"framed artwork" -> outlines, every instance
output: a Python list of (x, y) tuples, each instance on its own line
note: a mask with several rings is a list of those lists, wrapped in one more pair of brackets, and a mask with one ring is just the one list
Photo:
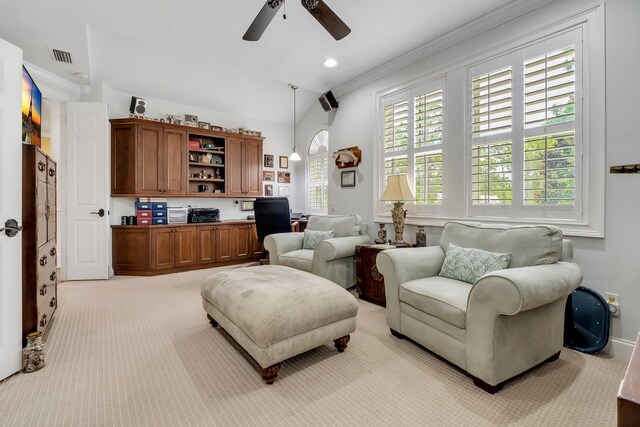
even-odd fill
[(341, 187), (355, 187), (356, 182), (355, 175), (356, 171), (355, 170), (351, 170), (349, 171), (345, 171), (341, 172)]
[(283, 169), (288, 169), (288, 157), (286, 156), (279, 156), (279, 167)]
[(289, 184), (290, 182), (290, 172), (285, 172), (279, 171), (278, 174), (278, 183), (284, 183)]
[(275, 171), (263, 171), (263, 181), (275, 181)]
[(289, 187), (287, 186), (279, 186), (278, 189), (278, 196), (283, 197), (288, 197), (289, 195)]
[(268, 167), (273, 168), (274, 166), (274, 156), (269, 154), (264, 154), (264, 167)]
[(265, 196), (273, 196), (273, 185), (271, 184), (266, 184), (265, 187), (264, 192)]

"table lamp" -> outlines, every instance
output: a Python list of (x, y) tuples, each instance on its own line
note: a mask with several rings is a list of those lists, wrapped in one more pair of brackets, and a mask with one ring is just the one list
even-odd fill
[(393, 221), (395, 236), (395, 241), (392, 243), (398, 246), (406, 246), (407, 244), (403, 239), (404, 224), (407, 211), (403, 207), (405, 201), (411, 201), (415, 200), (414, 193), (410, 185), (406, 174), (389, 175), (386, 186), (381, 201), (394, 201), (394, 206), (391, 213)]

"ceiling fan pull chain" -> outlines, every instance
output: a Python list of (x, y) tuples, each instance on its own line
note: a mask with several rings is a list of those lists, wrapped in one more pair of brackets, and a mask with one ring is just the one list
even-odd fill
[(287, 19), (286, 14), (286, 0), (283, 5), (283, 19), (287, 20), (285, 19)]

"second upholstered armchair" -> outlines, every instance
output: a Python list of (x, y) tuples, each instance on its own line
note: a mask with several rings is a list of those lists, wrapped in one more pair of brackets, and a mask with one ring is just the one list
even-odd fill
[(354, 259), (356, 246), (369, 243), (370, 239), (366, 232), (366, 225), (362, 225), (360, 215), (341, 215), (339, 216), (310, 216), (305, 232), (285, 233), (272, 234), (265, 237), (264, 242), (265, 249), (269, 252), (269, 260), (271, 265), (283, 265), (312, 273), (325, 278), (346, 288), (352, 287), (355, 283), (355, 272)]

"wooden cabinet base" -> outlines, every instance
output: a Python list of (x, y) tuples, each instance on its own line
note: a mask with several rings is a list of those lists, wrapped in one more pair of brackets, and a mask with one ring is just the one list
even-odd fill
[(254, 222), (241, 221), (237, 222), (146, 226), (112, 226), (112, 255), (114, 275), (152, 276), (245, 263), (259, 260), (262, 251), (257, 250), (258, 242)]

